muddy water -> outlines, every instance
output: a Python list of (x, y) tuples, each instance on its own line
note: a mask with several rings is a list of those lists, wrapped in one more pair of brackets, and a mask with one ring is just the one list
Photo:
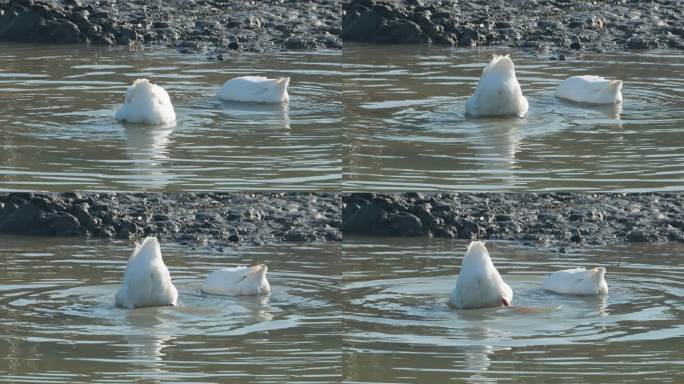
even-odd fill
[[(82, 190), (147, 190), (180, 191), (289, 189), (332, 190), (338, 188), (341, 178), (341, 87), (338, 63), (341, 55), (337, 52), (263, 54), (243, 54), (227, 56), (225, 61), (207, 61), (204, 56), (181, 55), (167, 49), (132, 51), (122, 48), (19, 45), (2, 43), (0, 47), (0, 125), (3, 133), (0, 142), (0, 189), (65, 191)], [(171, 127), (155, 128), (121, 124), (114, 119), (114, 113), (123, 101), (126, 87), (139, 77), (149, 78), (168, 90), (177, 114), (177, 123)], [(219, 102), (215, 97), (217, 90), (229, 78), (248, 74), (291, 77), (290, 102), (287, 106)]]
[[(447, 299), (454, 285), (466, 244), (462, 242), (356, 238), (345, 238), (343, 279), (345, 303), (344, 374), (350, 382), (446, 382), (450, 380), (481, 382), (504, 380), (514, 375), (518, 382), (682, 382), (681, 367), (684, 357), (684, 269), (680, 260), (684, 249), (681, 245), (626, 246), (614, 248), (587, 248), (563, 254), (506, 243), (489, 242), (488, 247), (497, 267), (514, 291), (513, 307), (471, 310), (449, 309)], [(545, 292), (540, 287), (542, 277), (554, 270), (578, 266), (606, 266), (609, 294), (605, 297), (568, 297)]]
[[(336, 268), (340, 245), (298, 247), (227, 249), (223, 254), (192, 250), (162, 243), (164, 257), (180, 295), (178, 306), (127, 310), (113, 306), (114, 295), (122, 276), (130, 249), (129, 244), (86, 241), (1, 237), (0, 257), (3, 271), (0, 278), (0, 380), (6, 382), (130, 382), (141, 378), (148, 382), (300, 382), (337, 382), (341, 375), (341, 319), (338, 311), (339, 273)], [(272, 292), (269, 296), (234, 298), (205, 295), (199, 289), (203, 277), (210, 271), (224, 266), (255, 263), (268, 263)]]
[[(345, 78), (343, 89), (348, 147), (344, 165), (344, 190), (507, 190), (595, 190), (607, 191), (684, 190), (684, 53), (677, 51), (626, 52), (607, 55), (587, 54), (565, 61), (556, 61), (509, 49), (479, 51), (420, 46), (386, 46), (345, 44), (343, 56)], [(518, 78), (530, 105), (529, 115), (522, 119), (472, 119), (464, 117), (465, 103), (474, 90), (485, 63), (489, 61), (493, 52), (513, 54)], [(564, 78), (579, 74), (593, 74), (624, 80), (624, 103), (618, 107), (587, 107), (558, 100), (553, 95), (556, 86)]]

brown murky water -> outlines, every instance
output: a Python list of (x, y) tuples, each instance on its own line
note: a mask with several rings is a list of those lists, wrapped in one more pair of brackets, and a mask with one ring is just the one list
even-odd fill
[[(114, 294), (120, 283), (131, 248), (129, 244), (76, 240), (0, 237), (0, 262), (3, 266), (0, 285), (0, 382), (44, 382), (57, 383), (94, 382), (129, 382), (137, 380), (148, 382), (269, 382), (337, 382), (341, 376), (341, 319), (337, 302), (340, 282), (336, 266), (341, 245), (265, 247), (261, 248), (227, 249), (223, 254), (162, 243), (162, 251), (179, 294), (179, 306), (126, 310), (113, 306)], [(256, 263), (267, 263), (272, 291), (269, 296), (233, 298), (201, 294), (199, 287), (208, 272), (225, 266)]]
[[(341, 180), (342, 112), (339, 52), (281, 53), (271, 55), (243, 53), (226, 57), (225, 61), (207, 61), (204, 56), (181, 55), (167, 49), (132, 51), (119, 47), (54, 46), (2, 44), (0, 48), (0, 125), (3, 133), (0, 142), (0, 190), (46, 190), (53, 191), (98, 190), (136, 191), (283, 190), (338, 190)], [(113, 116), (122, 102), (127, 86), (139, 77), (146, 77), (164, 87), (169, 93), (178, 116), (176, 125), (170, 128), (153, 128), (119, 124)], [(228, 78), (248, 74), (291, 77), (290, 102), (287, 106), (220, 102), (214, 95)]]
[[(681, 263), (684, 246), (679, 244), (621, 246), (614, 248), (584, 248), (563, 254), (504, 242), (488, 242), (488, 248), (495, 264), (514, 292), (513, 307), (471, 310), (458, 310), (447, 307), (447, 299), (454, 286), (466, 243), (440, 240), (351, 238), (346, 236), (343, 247), (344, 261), (344, 372), (348, 382), (418, 382), (422, 383), (515, 381), (520, 382), (634, 382), (681, 383), (684, 358), (684, 270)], [(551, 271), (578, 266), (598, 266), (606, 266), (609, 294), (603, 298), (561, 296), (541, 290), (541, 279)]]
[[(610, 191), (684, 190), (684, 51), (655, 51), (581, 55), (578, 60), (556, 61), (509, 49), (452, 49), (424, 46), (388, 46), (345, 44), (343, 55), (345, 124), (347, 143), (344, 164), (344, 189), (348, 191), (503, 190), (577, 190)], [(473, 92), (483, 67), (491, 58), (493, 52), (512, 54), (521, 86), (530, 104), (529, 115), (522, 119), (471, 119), (464, 116), (466, 100)], [(552, 95), (561, 79), (578, 74), (594, 74), (624, 80), (622, 107), (585, 107), (560, 101)]]

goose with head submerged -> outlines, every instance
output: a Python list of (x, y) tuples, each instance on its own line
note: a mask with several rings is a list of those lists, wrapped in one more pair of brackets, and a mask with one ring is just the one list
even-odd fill
[(451, 294), (450, 300), (450, 304), (455, 307), (463, 309), (467, 309), (488, 307), (509, 306), (511, 305), (513, 294), (511, 287), (505, 283), (492, 261), (484, 243), (479, 241), (474, 241), (469, 244), (467, 252), (463, 259), (461, 270), (456, 281), (456, 285)]

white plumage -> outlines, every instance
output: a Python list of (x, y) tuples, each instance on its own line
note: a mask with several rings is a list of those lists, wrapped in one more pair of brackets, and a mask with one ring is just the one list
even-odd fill
[(168, 93), (161, 87), (151, 83), (146, 79), (137, 79), (127, 90), (124, 103), (116, 113), (116, 120), (132, 123), (141, 123), (153, 125), (162, 125), (174, 122), (176, 119), (176, 115)]
[(598, 105), (607, 104), (614, 104), (622, 102), (622, 80), (609, 80), (602, 77), (589, 75), (573, 76), (561, 82), (557, 88), (555, 95), (560, 98), (582, 103)]
[(588, 270), (582, 268), (568, 269), (555, 272), (546, 277), (543, 281), (542, 285), (543, 289), (557, 293), (563, 294), (582, 295), (596, 295), (608, 293), (608, 288), (607, 283), (604, 277), (606, 270), (603, 266)]
[(268, 269), (266, 265), (248, 266), (241, 266), (229, 268), (224, 268), (213, 272), (208, 275), (201, 288), (202, 291), (209, 294), (234, 296), (257, 295), (265, 294), (270, 292), (270, 286), (266, 277)]
[(521, 88), (517, 80), (513, 62), (508, 55), (504, 56), (494, 55), (490, 63), (485, 67), (481, 76), (474, 94), (468, 100), (466, 104), (466, 115), (473, 117), (504, 116), (513, 116), (522, 117), (528, 113), (528, 100), (523, 96)]
[(115, 301), (116, 305), (121, 307), (130, 308), (156, 306), (177, 305), (178, 291), (172, 283), (169, 271), (163, 261), (159, 243), (155, 237), (146, 237), (141, 246), (137, 245), (127, 264), (122, 287), (116, 292)]
[(271, 79), (260, 76), (244, 76), (231, 79), (225, 82), (217, 94), (218, 99), (245, 102), (274, 103), (281, 103), (288, 102), (289, 98), (287, 88), (289, 84), (290, 78), (286, 77), (277, 79)]
[(465, 309), (488, 307), (507, 306), (511, 304), (513, 296), (513, 292), (509, 285), (505, 283), (494, 265), (484, 244), (479, 241), (474, 241), (469, 244), (467, 252), (463, 260), (461, 270), (458, 276), (455, 287), (451, 294), (450, 302), (454, 307)]

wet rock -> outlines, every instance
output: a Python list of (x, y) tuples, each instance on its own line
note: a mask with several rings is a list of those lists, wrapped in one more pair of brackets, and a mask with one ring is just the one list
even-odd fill
[(283, 44), (284, 47), (288, 49), (315, 49), (317, 46), (315, 39), (311, 37), (305, 37), (297, 36), (295, 37), (291, 37), (287, 38)]
[(36, 222), (42, 212), (39, 207), (31, 203), (27, 203), (13, 209), (9, 209), (5, 208), (6, 211), (9, 211), (6, 215), (0, 216), (0, 232), (18, 234), (32, 234), (35, 229), (34, 223)]
[(343, 40), (354, 41), (368, 41), (372, 39), (376, 32), (380, 30), (386, 23), (382, 16), (373, 10), (368, 10), (356, 16), (343, 30), (341, 36)]
[(468, 239), (488, 239), (522, 241), (523, 243), (567, 248), (572, 246), (613, 244), (619, 242), (641, 242), (682, 241), (684, 225), (683, 193), (610, 194), (562, 193), (521, 193), (511, 194), (489, 193), (394, 194), (390, 193), (371, 194), (348, 194), (344, 196), (345, 207), (342, 226), (344, 233), (381, 236), (406, 236), (413, 235)]
[(73, 43), (81, 41), (79, 27), (70, 21), (62, 19), (56, 20), (49, 20), (45, 22), (45, 26), (43, 27), (46, 41), (58, 43)]
[(0, 233), (57, 236), (90, 236), (107, 238), (140, 239), (145, 236), (156, 236), (162, 239), (179, 241), (197, 247), (230, 243), (253, 244), (266, 244), (284, 241), (341, 241), (341, 219), (342, 203), (339, 195), (322, 193), (318, 194), (302, 193), (289, 194), (267, 193), (251, 194), (231, 193), (114, 194), (87, 193), (83, 194), (0, 193)]
[(470, 220), (465, 220), (462, 225), (460, 230), (458, 234), (459, 238), (464, 239), (476, 239), (480, 238), (481, 229), (478, 224)]
[(0, 30), (0, 38), (12, 41), (22, 41), (28, 36), (30, 36), (34, 29), (37, 27), (41, 20), (40, 16), (31, 11), (23, 11), (9, 21), (7, 26)]
[(480, 34), (478, 31), (471, 28), (465, 28), (461, 33), (458, 39), (458, 45), (464, 47), (473, 47), (479, 45), (480, 39)]
[[(248, 2), (236, 0), (212, 1), (160, 2), (152, 4), (139, 0), (122, 2), (91, 0), (64, 1), (38, 0), (0, 0), (0, 40), (69, 43), (81, 41), (88, 41), (94, 44), (170, 44), (179, 39), (196, 42), (191, 46), (180, 46), (178, 51), (197, 52), (210, 48), (221, 49), (229, 45), (229, 49), (236, 49), (239, 37), (241, 50), (255, 51), (291, 49), (341, 48), (340, 36), (342, 13), (339, 0), (312, 0), (304, 2), (285, 1), (268, 1)], [(295, 13), (299, 17), (282, 17)]]
[(136, 238), (139, 230), (136, 224), (129, 220), (125, 219), (119, 222), (118, 229), (116, 235), (117, 238), (124, 239), (132, 239)]
[(92, 217), (89, 212), (90, 205), (86, 202), (76, 204), (69, 209), (69, 213), (73, 215), (78, 219), (79, 223), (91, 223)]
[(383, 221), (383, 224), (380, 229), (379, 233), (388, 234), (394, 236), (420, 236), (429, 233), (423, 225), (418, 217), (408, 212), (399, 212), (397, 213), (391, 213), (386, 216)]
[(342, 225), (342, 229), (344, 233), (355, 234), (363, 234), (370, 235), (374, 234), (382, 219), (384, 210), (381, 205), (373, 203), (369, 203), (358, 208), (349, 218), (345, 219)]
[[(346, 41), (405, 43), (430, 40), (438, 44), (457, 45), (466, 47), (488, 45), (507, 45), (515, 47), (536, 49), (544, 53), (554, 49), (570, 48), (574, 50), (600, 52), (618, 49), (667, 47), (678, 48), (682, 46), (681, 5), (673, 1), (655, 2), (621, 1), (615, 2), (583, 2), (576, 0), (550, 1), (531, 1), (479, 0), (464, 2), (437, 0), (402, 0), (384, 1), (350, 0), (343, 3), (344, 15), (341, 36)], [(404, 19), (416, 25), (407, 24)]]
[(81, 234), (81, 226), (78, 219), (74, 216), (66, 212), (53, 212), (42, 215), (35, 226), (35, 234), (50, 236), (75, 236)]
[(399, 20), (394, 20), (389, 22), (386, 27), (386, 31), (388, 42), (395, 43), (414, 43), (424, 41), (427, 39), (423, 36), (420, 26), (409, 20), (401, 19)]

